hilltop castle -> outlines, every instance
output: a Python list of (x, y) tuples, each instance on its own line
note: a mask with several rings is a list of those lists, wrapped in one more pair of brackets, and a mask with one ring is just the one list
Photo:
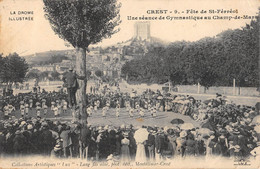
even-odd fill
[(150, 33), (150, 22), (136, 22), (134, 26), (134, 38), (142, 40), (150, 41), (151, 36)]

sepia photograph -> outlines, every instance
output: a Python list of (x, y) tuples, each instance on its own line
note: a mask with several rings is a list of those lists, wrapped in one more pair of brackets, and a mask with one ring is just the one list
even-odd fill
[(121, 0), (0, 0), (0, 168), (33, 169), (70, 168), (74, 169), (89, 168), (127, 168), (131, 169), (158, 168), (247, 168), (260, 169), (260, 4), (260, 0)]

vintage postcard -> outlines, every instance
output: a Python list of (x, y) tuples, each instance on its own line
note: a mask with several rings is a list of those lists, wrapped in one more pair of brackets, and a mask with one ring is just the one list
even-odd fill
[(63, 168), (132, 168), (260, 168), (260, 0), (254, 0), (46, 0), (0, 0), (0, 168), (32, 169)]

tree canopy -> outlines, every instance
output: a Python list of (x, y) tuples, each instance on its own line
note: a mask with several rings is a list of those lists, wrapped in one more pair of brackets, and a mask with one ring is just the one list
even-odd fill
[(22, 58), (16, 53), (12, 53), (5, 57), (4, 58), (1, 54), (0, 57), (0, 68), (1, 66), (0, 73), (0, 81), (3, 83), (10, 83), (23, 82), (26, 74), (28, 70), (28, 65), (24, 58)]
[(120, 18), (119, 11), (121, 4), (117, 3), (117, 0), (43, 0), (45, 5), (44, 9), (46, 18), (49, 20), (53, 30), (61, 38), (67, 41), (74, 47), (87, 48), (90, 44), (94, 44), (100, 42), (103, 38), (107, 38), (118, 31), (120, 29), (113, 29), (121, 23)]

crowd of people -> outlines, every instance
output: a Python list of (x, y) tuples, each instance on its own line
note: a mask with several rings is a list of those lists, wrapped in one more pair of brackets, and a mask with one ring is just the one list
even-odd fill
[(0, 104), (1, 110), (0, 110), (3, 114), (5, 119), (9, 119), (9, 118), (16, 113), (13, 112), (17, 111), (19, 112), (21, 117), (29, 117), (29, 111), (35, 111), (35, 115), (36, 113), (38, 117), (43, 117), (46, 115), (48, 108), (52, 108), (52, 111), (54, 107), (63, 106), (64, 106), (65, 101), (67, 104), (67, 96), (65, 92), (58, 92), (52, 91), (54, 92), (48, 92), (44, 90), (42, 92), (38, 92), (20, 93), (19, 94), (2, 97), (0, 97)]
[[(135, 127), (131, 125), (113, 126), (109, 125), (105, 126), (81, 124), (76, 121), (62, 121), (62, 119), (55, 119), (51, 120), (44, 117), (44, 111), (53, 111), (56, 117), (55, 111), (60, 109), (67, 110), (67, 95), (63, 92), (48, 92), (19, 94), (15, 96), (1, 97), (2, 111), (5, 115), (5, 119), (0, 120), (0, 152), (2, 156), (13, 156), (37, 154), (61, 158), (76, 157), (87, 158), (91, 160), (104, 160), (112, 156), (124, 161), (135, 160), (151, 160), (170, 159), (178, 157), (182, 158), (191, 156), (204, 157), (218, 156), (231, 157), (247, 157), (251, 155), (259, 155), (259, 152), (255, 151), (260, 142), (259, 126), (260, 122), (259, 111), (250, 106), (241, 106), (230, 102), (222, 96), (218, 94), (216, 98), (204, 101), (196, 100), (192, 96), (176, 95), (172, 95), (168, 93), (155, 92), (148, 89), (138, 96), (133, 89), (132, 93), (124, 93), (119, 90), (112, 91), (106, 86), (97, 92), (87, 94), (87, 112), (90, 116), (94, 113), (98, 113), (97, 109), (102, 109), (102, 116), (105, 117), (108, 109), (116, 110), (115, 116), (120, 116), (120, 109), (124, 108), (128, 112), (130, 117), (138, 116), (142, 117), (146, 114), (150, 115), (156, 118), (156, 114), (165, 111), (170, 111), (188, 116), (197, 121), (202, 122), (200, 127), (189, 126), (182, 122), (162, 127), (152, 126), (145, 126)], [(40, 112), (36, 117), (31, 117), (26, 114), (26, 108), (33, 111)], [(15, 117), (12, 113), (15, 109), (21, 111), (21, 118)], [(76, 109), (76, 106), (72, 107), (68, 106), (72, 111)], [(7, 106), (9, 111), (6, 116), (6, 112)]]
[[(233, 156), (245, 157), (249, 156), (259, 144), (259, 135), (252, 126), (247, 126), (241, 122), (229, 124), (224, 128), (218, 126), (213, 130), (209, 130), (205, 128), (198, 128), (184, 129), (177, 127), (156, 127), (148, 126), (136, 127), (123, 125), (119, 127), (109, 126), (98, 126), (82, 125), (78, 123), (64, 122), (33, 118), (25, 119), (18, 119), (14, 118), (0, 122), (0, 151), (2, 156), (15, 155), (13, 156), (38, 154), (43, 155), (61, 158), (70, 157), (83, 157), (93, 160), (104, 160), (112, 155), (123, 160), (142, 160), (151, 159), (149, 160), (169, 159), (177, 157), (200, 156), (210, 157), (215, 155), (227, 157), (235, 157)], [(141, 136), (136, 133), (143, 128)]]

